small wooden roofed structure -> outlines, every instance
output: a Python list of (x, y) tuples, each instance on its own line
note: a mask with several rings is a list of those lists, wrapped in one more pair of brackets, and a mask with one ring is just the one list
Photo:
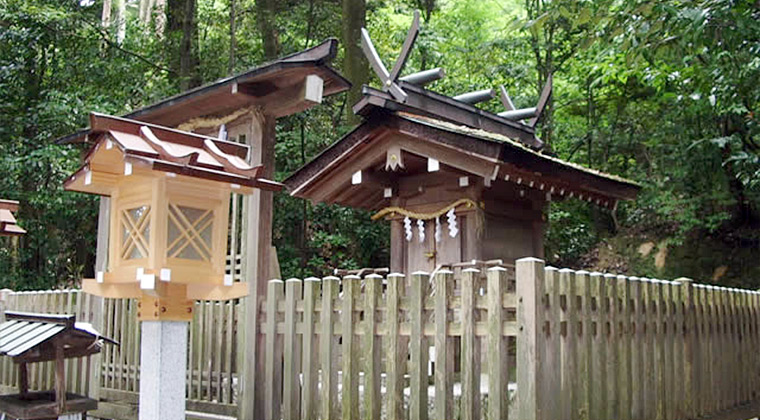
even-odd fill
[[(403, 112), (381, 114), (375, 113), (353, 131), (335, 143), (284, 181), (291, 195), (309, 200), (382, 212), (375, 215), (391, 220), (391, 270), (400, 272), (431, 271), (442, 265), (452, 265), (464, 261), (502, 259), (506, 262), (528, 256), (543, 256), (544, 211), (548, 201), (575, 198), (612, 209), (619, 200), (634, 199), (640, 187), (631, 181), (573, 164), (534, 150), (515, 140), (502, 135)], [(440, 225), (446, 223), (444, 215), (452, 208), (456, 218), (449, 220), (449, 234), (440, 234)], [(405, 215), (412, 221), (422, 220), (424, 224), (411, 226)]]
[(18, 201), (0, 199), (0, 236), (19, 236), (27, 233), (24, 229), (17, 225), (17, 222), (13, 212), (18, 211)]
[(552, 79), (548, 78), (535, 107), (517, 109), (502, 86), (501, 100), (506, 110), (497, 114), (477, 108), (474, 104), (495, 98), (495, 91), (487, 89), (449, 97), (426, 89), (424, 85), (444, 76), (441, 69), (427, 70), (401, 77), (401, 73), (419, 30), (419, 14), (415, 13), (411, 29), (392, 70), (388, 71), (378, 55), (366, 30), (362, 29), (362, 44), (365, 54), (382, 84), (380, 89), (363, 87), (364, 97), (352, 108), (365, 119), (360, 126), (332, 145), (284, 181), (291, 195), (319, 202), (380, 211), (373, 217), (391, 220), (391, 270), (396, 272), (431, 271), (442, 266), (453, 266), (465, 261), (513, 260), (527, 256), (542, 257), (546, 205), (551, 200), (576, 197), (603, 207), (614, 208), (618, 200), (634, 199), (640, 187), (637, 183), (561, 160), (542, 151), (544, 144), (536, 135), (535, 127), (551, 95)]
[[(0, 412), (17, 419), (48, 419), (71, 413), (83, 413), (97, 408), (97, 401), (80, 395), (66, 392), (66, 384), (64, 366), (64, 359), (89, 356), (100, 352), (103, 343), (118, 344), (114, 340), (100, 335), (89, 323), (77, 323), (74, 315), (59, 315), (37, 314), (5, 311), (6, 322), (0, 324), (0, 355), (11, 357), (19, 369), (19, 394), (0, 396)], [(55, 391), (29, 392), (27, 363), (55, 361)]]

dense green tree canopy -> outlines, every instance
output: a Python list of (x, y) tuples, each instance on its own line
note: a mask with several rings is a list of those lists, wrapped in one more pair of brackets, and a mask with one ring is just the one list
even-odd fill
[[(554, 203), (548, 213), (547, 258), (554, 263), (665, 277), (690, 276), (704, 280), (758, 287), (760, 239), (760, 83), (760, 7), (757, 2), (722, 0), (679, 1), (609, 0), (354, 0), (365, 5), (366, 15), (338, 0), (177, 0), (147, 2), (143, 0), (1, 0), (0, 5), (0, 198), (21, 200), (19, 220), (29, 233), (19, 240), (3, 239), (0, 251), (0, 287), (37, 288), (71, 284), (92, 271), (97, 213), (96, 198), (62, 191), (62, 180), (78, 165), (82, 146), (55, 146), (54, 139), (86, 125), (89, 110), (121, 114), (194, 85), (252, 67), (274, 56), (302, 50), (325, 38), (351, 33), (350, 19), (364, 19), (382, 57), (390, 63), (398, 54), (414, 9), (422, 10), (423, 28), (406, 72), (441, 66), (448, 76), (430, 87), (447, 94), (505, 85), (518, 106), (532, 106), (548, 74), (554, 75), (554, 94), (540, 131), (558, 157), (637, 180), (645, 186), (637, 202), (623, 203), (612, 213), (571, 201)], [(387, 265), (388, 226), (371, 222), (367, 214), (343, 208), (311, 205), (281, 194), (276, 197), (275, 241), (284, 276), (324, 275), (331, 267), (349, 268)], [(279, 122), (276, 177), (281, 180), (352, 127), (346, 95), (337, 95), (318, 107)], [(350, 65), (355, 78), (365, 78), (361, 63), (342, 51), (336, 66)], [(502, 105), (494, 101), (483, 106), (495, 111)], [(159, 4), (159, 10), (145, 11), (144, 4)]]

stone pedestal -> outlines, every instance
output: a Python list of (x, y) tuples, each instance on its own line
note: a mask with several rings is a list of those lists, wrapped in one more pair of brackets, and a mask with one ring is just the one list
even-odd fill
[(142, 331), (141, 344), (141, 366), (139, 408), (139, 420), (184, 420), (186, 404), (186, 382), (188, 331), (189, 323), (174, 321), (142, 321), (141, 326)]

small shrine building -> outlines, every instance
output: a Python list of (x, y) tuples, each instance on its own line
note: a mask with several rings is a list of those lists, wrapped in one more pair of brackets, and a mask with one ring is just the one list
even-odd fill
[(409, 273), (420, 270), (430, 272), (439, 267), (466, 261), (500, 259), (508, 263), (526, 256), (543, 257), (545, 214), (549, 201), (573, 198), (614, 210), (618, 200), (633, 200), (641, 187), (632, 181), (567, 162), (542, 151), (544, 144), (536, 135), (535, 126), (552, 92), (550, 77), (536, 107), (517, 110), (502, 87), (502, 101), (507, 111), (497, 114), (478, 108), (474, 104), (495, 98), (491, 89), (449, 97), (425, 88), (425, 84), (444, 76), (441, 69), (428, 70), (403, 77), (399, 75), (419, 29), (417, 16), (392, 73), (382, 64), (365, 29), (362, 40), (365, 53), (382, 83), (382, 90), (364, 86), (363, 97), (352, 109), (364, 119), (357, 128), (336, 142), (284, 181), (291, 194), (318, 203), (335, 204), (377, 212), (373, 219), (388, 219), (391, 224), (391, 271)]

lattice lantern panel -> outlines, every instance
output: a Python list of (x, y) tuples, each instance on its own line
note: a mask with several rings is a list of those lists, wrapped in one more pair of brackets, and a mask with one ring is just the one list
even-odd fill
[(212, 209), (202, 209), (179, 205), (169, 203), (168, 216), (167, 257), (209, 262), (212, 256), (213, 242), (213, 228), (214, 214)]
[(120, 222), (121, 245), (120, 250), (120, 257), (125, 260), (132, 260), (148, 258), (150, 246), (150, 206), (143, 205), (138, 207), (122, 209), (119, 214)]

